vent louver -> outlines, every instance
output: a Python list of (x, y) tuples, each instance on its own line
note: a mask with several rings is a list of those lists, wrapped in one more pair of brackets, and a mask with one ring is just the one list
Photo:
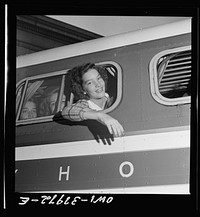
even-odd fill
[(157, 66), (158, 73), (159, 89), (160, 93), (165, 97), (170, 98), (175, 98), (183, 96), (187, 96), (190, 95), (190, 91), (191, 69), (191, 50), (187, 51), (185, 51), (179, 52), (164, 56), (164, 57), (160, 58), (159, 62)]

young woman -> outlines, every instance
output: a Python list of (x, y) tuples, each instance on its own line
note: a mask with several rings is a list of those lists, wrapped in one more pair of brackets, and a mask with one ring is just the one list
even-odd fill
[(20, 120), (31, 119), (31, 118), (35, 118), (37, 117), (37, 113), (36, 104), (32, 101), (30, 100), (26, 102), (23, 107), (20, 115)]
[(69, 71), (69, 73), (71, 84), (71, 90), (74, 95), (76, 103), (73, 104), (66, 107), (62, 110), (62, 116), (66, 119), (74, 121), (91, 120), (96, 120), (105, 125), (108, 129), (110, 133), (116, 136), (122, 136), (124, 131), (123, 127), (117, 120), (113, 118), (109, 115), (102, 112), (102, 110), (106, 109), (112, 104), (112, 100), (106, 92), (107, 79), (108, 79), (106, 70), (100, 66), (96, 66), (92, 63), (88, 63), (83, 65), (75, 67)]
[[(52, 86), (52, 87), (47, 88), (44, 99), (43, 100), (40, 105), (40, 110), (39, 114), (42, 118), (42, 116), (46, 116), (51, 115), (55, 113), (56, 104), (58, 100), (58, 98), (59, 88), (55, 87)], [(65, 95), (63, 95), (61, 103), (61, 111), (64, 108), (65, 104), (65, 99), (66, 99)]]

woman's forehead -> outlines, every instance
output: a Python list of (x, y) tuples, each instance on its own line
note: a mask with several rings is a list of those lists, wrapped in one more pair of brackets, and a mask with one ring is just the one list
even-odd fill
[(99, 72), (95, 69), (90, 69), (85, 73), (84, 74), (82, 77), (83, 81), (86, 81), (94, 79), (99, 75)]
[(36, 108), (36, 107), (35, 103), (31, 102), (32, 101), (27, 101), (24, 106), (23, 108), (29, 109)]

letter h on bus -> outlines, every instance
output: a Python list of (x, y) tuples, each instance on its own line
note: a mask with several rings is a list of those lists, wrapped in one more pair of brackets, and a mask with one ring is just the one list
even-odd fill
[(59, 181), (61, 181), (61, 179), (62, 175), (66, 175), (66, 181), (70, 180), (69, 179), (69, 176), (70, 166), (67, 166), (67, 171), (63, 171), (62, 168), (62, 166), (60, 166), (59, 173)]

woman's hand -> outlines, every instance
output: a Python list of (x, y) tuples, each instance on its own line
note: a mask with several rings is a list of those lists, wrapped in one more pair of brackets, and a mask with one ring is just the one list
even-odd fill
[(82, 117), (84, 120), (93, 119), (91, 120), (96, 120), (105, 125), (108, 129), (110, 134), (112, 134), (116, 136), (123, 136), (124, 134), (124, 130), (122, 126), (117, 120), (113, 118), (109, 115), (99, 111), (95, 111), (88, 108), (86, 108), (82, 110), (83, 112)]
[(118, 121), (107, 114), (101, 112), (97, 112), (97, 117), (98, 117), (97, 119), (98, 121), (106, 126), (107, 126), (108, 130), (109, 130), (110, 134), (112, 134), (116, 136), (123, 136), (124, 134), (124, 130), (122, 126)]

